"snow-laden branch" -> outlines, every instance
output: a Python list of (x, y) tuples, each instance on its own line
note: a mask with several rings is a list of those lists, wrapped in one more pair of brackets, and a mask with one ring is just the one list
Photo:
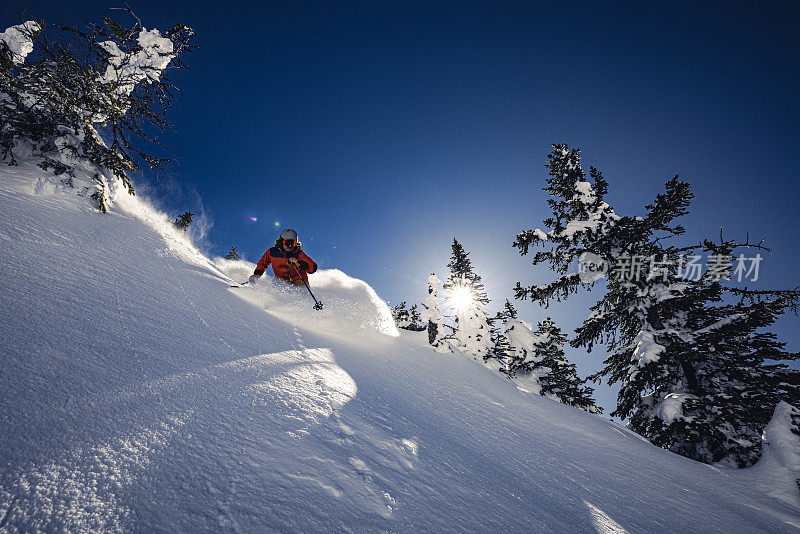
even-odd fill
[(40, 24), (35, 21), (27, 21), (22, 24), (10, 27), (0, 34), (0, 41), (6, 45), (11, 54), (12, 59), (15, 64), (20, 64), (24, 63), (25, 59), (34, 49), (34, 35), (42, 29)]
[(144, 81), (151, 83), (160, 79), (162, 73), (174, 57), (174, 46), (171, 40), (162, 36), (157, 29), (149, 30), (143, 28), (138, 35), (137, 42), (141, 49), (134, 52), (123, 52), (115, 41), (105, 41), (98, 44), (109, 54), (107, 69), (100, 81), (105, 84), (115, 84), (117, 93), (127, 96), (132, 92), (137, 84)]

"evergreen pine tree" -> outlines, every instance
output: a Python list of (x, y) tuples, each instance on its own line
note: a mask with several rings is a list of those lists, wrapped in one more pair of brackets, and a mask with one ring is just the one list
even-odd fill
[(574, 365), (567, 361), (563, 348), (567, 338), (549, 317), (539, 323), (535, 332), (529, 324), (516, 318), (508, 317), (504, 326), (504, 335), (508, 346), (506, 350), (507, 358), (504, 372), (520, 387), (535, 394), (539, 394), (565, 404), (579, 408), (591, 413), (601, 413), (602, 409), (596, 405), (592, 395), (593, 389), (585, 385), (586, 381), (578, 377)]
[(406, 308), (406, 301), (401, 302), (401, 303), (390, 308), (395, 323), (398, 328), (405, 328), (409, 324), (410, 320), (409, 312)]
[[(641, 429), (654, 443), (686, 456), (710, 463), (718, 462), (737, 467), (747, 467), (758, 461), (761, 452), (762, 432), (780, 401), (800, 406), (800, 373), (779, 362), (798, 358), (798, 354), (785, 352), (785, 343), (778, 342), (775, 335), (761, 330), (772, 325), (785, 309), (788, 303), (777, 297), (765, 300), (741, 301), (713, 306), (692, 303), (683, 308), (691, 310), (683, 321), (696, 326), (671, 332), (672, 336), (655, 336), (658, 343), (669, 342), (670, 352), (679, 355), (682, 363), (678, 371), (691, 378), (669, 386), (668, 393), (654, 392), (643, 397), (635, 412), (633, 403), (624, 405), (630, 410), (632, 427)], [(652, 377), (635, 375), (630, 382), (635, 388), (650, 382)], [(621, 371), (620, 361), (614, 359), (609, 362), (607, 374)], [(720, 299), (721, 287), (714, 283), (715, 301)], [(685, 311), (675, 308), (674, 313), (683, 320)], [(635, 399), (633, 393), (626, 388), (625, 399)]]
[(184, 231), (185, 232), (191, 223), (193, 215), (195, 215), (188, 211), (178, 217), (173, 223), (175, 227)]
[[(751, 465), (761, 451), (758, 438), (779, 398), (796, 404), (800, 395), (800, 374), (780, 363), (765, 362), (798, 359), (770, 334), (759, 332), (788, 309), (797, 306), (798, 291), (752, 291), (727, 289), (708, 271), (694, 281), (680, 274), (680, 260), (684, 253), (702, 251), (717, 255), (728, 255), (736, 248), (754, 246), (721, 240), (720, 245), (707, 241), (687, 248), (664, 244), (665, 239), (680, 237), (685, 229), (672, 221), (686, 212), (692, 197), (688, 184), (673, 177), (642, 217), (621, 217), (603, 200), (609, 186), (600, 172), (590, 167), (590, 182), (581, 168), (579, 152), (558, 144), (548, 157), (549, 176), (546, 187), (553, 216), (544, 221), (550, 231), (533, 230), (518, 234), (515, 245), (525, 255), (533, 245), (550, 244), (550, 249), (535, 253), (534, 264), (549, 263), (559, 276), (544, 286), (516, 287), (516, 298), (530, 298), (546, 305), (553, 299), (562, 300), (582, 287), (592, 287), (607, 267), (610, 273), (605, 297), (596, 304), (570, 344), (591, 349), (594, 343), (605, 342), (609, 355), (603, 368), (591, 378), (605, 377), (621, 386), (615, 415), (628, 420), (631, 428), (656, 444), (690, 458), (709, 463), (720, 462), (742, 466)], [(594, 272), (567, 273), (575, 259), (601, 267)], [(726, 304), (725, 296), (734, 293), (740, 300), (739, 304)]]
[(506, 332), (506, 328), (508, 320), (517, 318), (517, 311), (510, 302), (506, 300), (502, 311), (496, 313), (494, 317), (490, 320), (492, 345), (493, 345), (490, 355), (484, 358), (490, 367), (496, 367), (498, 371), (505, 373), (511, 378), (510, 369), (511, 359), (510, 346)]
[(489, 302), (479, 275), (474, 272), (469, 255), (458, 241), (453, 238), (451, 260), (448, 266), (451, 274), (442, 286), (447, 292), (445, 299), (455, 311), (456, 328), (453, 336), (456, 346), (464, 353), (482, 361), (491, 356), (492, 344), (491, 328), (484, 306)]
[(427, 322), (423, 321), (418, 305), (414, 304), (409, 310), (409, 315), (410, 323), (407, 329), (413, 331), (422, 331), (427, 330)]
[(443, 285), (444, 290), (450, 290), (465, 287), (469, 289), (472, 294), (472, 299), (484, 305), (489, 302), (479, 275), (474, 272), (471, 261), (469, 258), (469, 253), (465, 251), (462, 245), (454, 238), (452, 245), (451, 259), (447, 266), (450, 270), (450, 275)]
[(233, 246), (230, 251), (226, 254), (225, 259), (230, 260), (238, 260), (240, 259), (240, 255), (238, 254), (237, 247)]
[(415, 304), (409, 309), (406, 308), (406, 302), (404, 301), (390, 309), (396, 325), (398, 328), (413, 331), (423, 331), (427, 329), (427, 324), (422, 319), (418, 310), (418, 306)]
[(516, 319), (518, 315), (517, 311), (511, 302), (507, 298), (504, 305), (504, 311), (502, 312), (504, 319)]
[(565, 404), (579, 408), (591, 413), (602, 413), (602, 409), (596, 405), (592, 396), (593, 388), (586, 386), (586, 380), (582, 380), (577, 376), (575, 365), (567, 361), (563, 348), (567, 338), (551, 318), (547, 318), (537, 324), (537, 330), (533, 333), (536, 337), (533, 347), (535, 355), (530, 361), (514, 361), (513, 372), (520, 374), (529, 373), (538, 377), (541, 388), (541, 394), (547, 396)]

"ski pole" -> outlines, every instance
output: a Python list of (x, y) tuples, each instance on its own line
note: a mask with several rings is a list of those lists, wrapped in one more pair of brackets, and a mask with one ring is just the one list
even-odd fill
[(316, 310), (320, 310), (323, 308), (323, 304), (317, 300), (306, 281), (295, 266), (290, 264), (297, 274), (300, 277), (315, 303), (314, 308)]

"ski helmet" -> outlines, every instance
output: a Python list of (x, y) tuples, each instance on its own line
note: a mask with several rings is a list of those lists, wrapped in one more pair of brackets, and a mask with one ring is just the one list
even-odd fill
[(292, 229), (285, 229), (280, 233), (280, 238), (284, 240), (291, 240), (296, 241), (298, 237), (298, 235), (296, 231)]

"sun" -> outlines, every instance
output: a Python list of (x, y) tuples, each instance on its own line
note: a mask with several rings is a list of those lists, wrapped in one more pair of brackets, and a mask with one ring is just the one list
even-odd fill
[(459, 286), (452, 289), (448, 298), (453, 309), (457, 312), (463, 311), (474, 305), (474, 298), (473, 293), (470, 287), (465, 285)]

